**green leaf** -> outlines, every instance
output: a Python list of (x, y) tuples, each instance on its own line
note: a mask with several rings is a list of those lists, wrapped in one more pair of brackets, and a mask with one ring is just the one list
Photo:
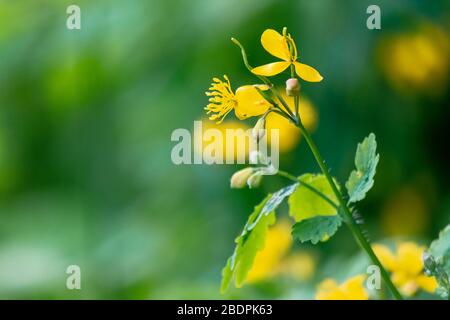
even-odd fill
[[(295, 220), (297, 222), (317, 216), (333, 216), (337, 214), (337, 209), (322, 196), (325, 196), (334, 203), (337, 205), (338, 201), (329, 184), (325, 176), (321, 174), (316, 175), (312, 174), (305, 174), (299, 177), (300, 181), (308, 185), (307, 186), (300, 184), (289, 198), (289, 213)], [(315, 189), (315, 191), (308, 187), (309, 186)]]
[(245, 280), (248, 273), (252, 268), (257, 252), (263, 249), (265, 245), (265, 240), (268, 228), (275, 223), (275, 209), (280, 205), (284, 198), (288, 196), (297, 188), (298, 184), (293, 184), (278, 191), (272, 195), (268, 195), (254, 210), (250, 216), (240, 235), (235, 240), (236, 246), (233, 254), (228, 260), (222, 272), (221, 292), (223, 293), (228, 287), (230, 282), (234, 279), (236, 287), (241, 287)]
[(450, 224), (445, 229), (440, 232), (439, 238), (433, 241), (427, 251), (423, 256), (425, 271), (429, 276), (434, 276), (437, 281), (439, 286), (435, 292), (445, 299), (448, 299), (450, 292)]
[(364, 199), (366, 194), (372, 187), (374, 183), (373, 179), (375, 175), (377, 165), (379, 161), (379, 154), (376, 154), (377, 143), (376, 142), (375, 135), (372, 133), (362, 141), (364, 142), (358, 144), (355, 159), (356, 170), (352, 171), (345, 185), (348, 191), (349, 198), (349, 202), (356, 202)]
[(447, 273), (450, 274), (450, 224), (445, 229), (441, 231), (438, 238), (432, 242), (428, 251), (434, 258), (434, 259), (445, 267)]
[(320, 241), (325, 241), (335, 234), (342, 222), (342, 220), (338, 214), (334, 216), (318, 216), (308, 219), (302, 221), (297, 223), (293, 226), (292, 233), (293, 237), (301, 242), (311, 241), (312, 244), (316, 244)]

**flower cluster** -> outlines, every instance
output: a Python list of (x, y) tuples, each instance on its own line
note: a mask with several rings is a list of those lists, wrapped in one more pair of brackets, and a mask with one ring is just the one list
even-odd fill
[[(224, 75), (224, 81), (218, 78), (214, 78), (209, 90), (205, 93), (209, 97), (209, 103), (205, 108), (210, 120), (222, 122), (227, 115), (234, 109), (236, 117), (241, 120), (251, 117), (263, 115), (270, 110), (275, 110), (276, 106), (262, 93), (268, 91), (272, 86), (267, 80), (265, 84), (246, 85), (239, 87), (234, 93), (228, 76)], [(297, 61), (297, 49), (294, 41), (284, 28), (283, 35), (272, 29), (265, 30), (261, 37), (261, 43), (265, 50), (274, 56), (284, 61), (271, 63), (254, 68), (250, 68), (253, 74), (264, 77), (276, 75), (284, 71), (290, 66), (296, 73), (301, 78), (306, 81), (313, 82), (320, 82), (323, 78), (317, 70), (307, 65)], [(289, 84), (296, 81), (296, 79), (290, 79)]]

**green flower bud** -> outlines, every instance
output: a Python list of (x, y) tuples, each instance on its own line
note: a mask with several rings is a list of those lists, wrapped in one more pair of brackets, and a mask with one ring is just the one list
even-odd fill
[(230, 183), (230, 187), (233, 188), (243, 188), (246, 186), (248, 178), (253, 174), (254, 170), (254, 169), (250, 167), (243, 169), (236, 172), (235, 172), (231, 178)]

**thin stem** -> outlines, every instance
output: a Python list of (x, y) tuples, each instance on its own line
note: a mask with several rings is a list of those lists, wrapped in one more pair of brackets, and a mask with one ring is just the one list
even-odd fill
[[(294, 97), (294, 107), (295, 105), (294, 111), (295, 117), (298, 119), (300, 119), (299, 108), (299, 90), (296, 95)], [(293, 64), (291, 64), (291, 78), (296, 78), (295, 73), (295, 68)]]
[(262, 97), (274, 107), (275, 108), (268, 109), (270, 110), (278, 113), (287, 118), (294, 123), (296, 122), (296, 120), (292, 115), (288, 113), (275, 102), (271, 97), (264, 93), (261, 89), (256, 86), (255, 87), (255, 88)]
[(360, 228), (354, 221), (352, 217), (352, 214), (345, 202), (343, 197), (332, 178), (327, 167), (320, 154), (317, 147), (311, 137), (309, 133), (303, 125), (299, 118), (297, 125), (301, 131), (322, 172), (325, 176), (342, 209), (345, 218), (344, 220), (356, 239), (358, 243), (367, 254), (373, 263), (377, 265), (380, 269), (381, 275), (386, 284), (396, 299), (401, 300), (403, 299), (401, 295), (392, 282), (388, 274), (375, 254), (372, 248), (364, 236)]

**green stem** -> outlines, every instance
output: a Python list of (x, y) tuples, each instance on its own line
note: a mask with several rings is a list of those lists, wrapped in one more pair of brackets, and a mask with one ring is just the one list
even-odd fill
[[(299, 116), (299, 98), (298, 94), (294, 96), (294, 103), (295, 107), (294, 112), (295, 117), (298, 118)], [(295, 78), (295, 68), (294, 64), (291, 64), (290, 68), (291, 74), (291, 78)]]
[(344, 200), (344, 199), (331, 176), (328, 169), (319, 152), (318, 149), (307, 130), (303, 125), (299, 117), (298, 119), (297, 126), (299, 128), (316, 160), (322, 172), (325, 176), (342, 209), (345, 218), (344, 220), (351, 231), (360, 247), (366, 252), (372, 262), (380, 268), (381, 275), (383, 279), (395, 298), (399, 300), (403, 299), (401, 295), (392, 282), (388, 274), (375, 254), (372, 248), (364, 236), (361, 230), (352, 217), (352, 214)]

